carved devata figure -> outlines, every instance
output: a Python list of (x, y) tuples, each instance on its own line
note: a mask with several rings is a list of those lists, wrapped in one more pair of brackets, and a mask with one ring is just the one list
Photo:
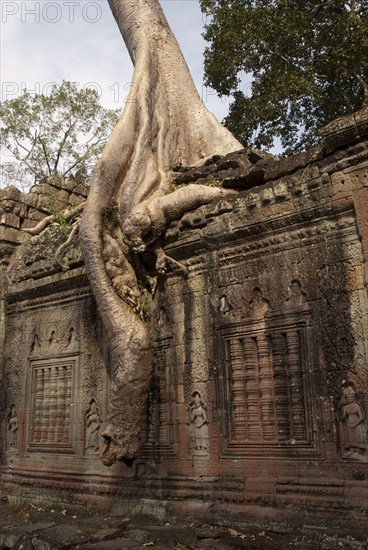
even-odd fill
[(8, 448), (10, 450), (16, 450), (18, 446), (18, 433), (19, 427), (17, 414), (15, 405), (13, 404), (10, 409), (7, 419)]
[(343, 440), (341, 445), (342, 457), (349, 460), (356, 460), (364, 462), (368, 462), (368, 428), (363, 407), (356, 401), (356, 393), (353, 387), (350, 385), (342, 389), (342, 395), (339, 401), (338, 406), (339, 419), (342, 425)]
[(90, 401), (89, 407), (85, 415), (86, 438), (85, 440), (86, 442), (85, 447), (87, 452), (95, 453), (99, 451), (99, 433), (101, 421), (97, 404), (93, 397)]
[(201, 399), (201, 394), (197, 391), (192, 392), (192, 400), (189, 406), (189, 412), (191, 427), (191, 436), (195, 441), (195, 449), (199, 451), (208, 451), (209, 434), (208, 429), (208, 423), (206, 409), (205, 405)]

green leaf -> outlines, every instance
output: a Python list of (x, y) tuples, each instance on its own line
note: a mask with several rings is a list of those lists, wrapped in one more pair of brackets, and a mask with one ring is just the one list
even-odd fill
[[(368, 95), (368, 0), (345, 1), (329, 0), (324, 2), (293, 0), (229, 0), (200, 0), (201, 8), (208, 17), (204, 35), (209, 44), (205, 51), (205, 82), (220, 94), (233, 98), (225, 124), (245, 146), (272, 147), (276, 139), (280, 140), (285, 154), (290, 154), (320, 142), (318, 129), (336, 117), (358, 110)], [(245, 72), (252, 80), (252, 85), (245, 91), (240, 88), (241, 77)]]

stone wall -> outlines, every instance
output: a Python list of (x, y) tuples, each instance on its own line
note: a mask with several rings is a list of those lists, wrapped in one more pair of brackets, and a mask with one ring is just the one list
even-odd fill
[(4, 245), (6, 249), (4, 307), (6, 323), (3, 381), (3, 490), (14, 498), (95, 503), (111, 508), (142, 506), (142, 502), (184, 502), (199, 498), (203, 505), (220, 501), (234, 503), (240, 508), (255, 504), (344, 511), (368, 509), (368, 221), (368, 112), (338, 120), (324, 129), (325, 145), (281, 161), (251, 149), (223, 158), (213, 157), (200, 169), (179, 169), (175, 184), (206, 181), (240, 189), (238, 195), (197, 209), (170, 225), (166, 232), (166, 253), (187, 266), (189, 277), (175, 271), (160, 279), (153, 309), (152, 333), (155, 346), (155, 367), (149, 394), (142, 452), (132, 468), (119, 464), (109, 469), (101, 464), (99, 455), (106, 416), (110, 361), (102, 327), (90, 292), (77, 242), (64, 254), (65, 271), (54, 260), (54, 253), (64, 238), (61, 227), (51, 226), (38, 236), (21, 238), (20, 228), (27, 218), (18, 214), (31, 196), (8, 197), (5, 189), (5, 231), (13, 230)]

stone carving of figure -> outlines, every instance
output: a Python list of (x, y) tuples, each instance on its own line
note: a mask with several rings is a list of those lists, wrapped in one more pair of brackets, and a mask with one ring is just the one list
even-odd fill
[(269, 311), (270, 307), (269, 301), (263, 298), (262, 292), (260, 288), (256, 287), (253, 291), (252, 298), (249, 304), (248, 315), (255, 319), (262, 319), (266, 316)]
[(307, 302), (305, 294), (302, 289), (300, 281), (295, 278), (291, 283), (289, 290), (289, 296), (287, 300), (285, 305), (288, 307), (299, 307), (303, 306)]
[(93, 398), (90, 401), (90, 406), (86, 413), (86, 450), (93, 453), (99, 451), (99, 436), (100, 424), (101, 422), (96, 402)]
[(73, 328), (75, 327), (71, 327), (70, 329), (67, 347), (71, 349), (74, 349), (78, 347), (78, 341), (75, 329)]
[(31, 349), (31, 353), (35, 353), (34, 354), (38, 352), (40, 347), (41, 347), (40, 339), (38, 333), (35, 333), (34, 337), (32, 341)]
[(9, 449), (16, 449), (18, 445), (18, 431), (19, 427), (16, 409), (14, 404), (10, 407), (10, 411), (8, 415), (8, 420), (7, 424), (8, 430), (8, 443)]
[(230, 312), (233, 308), (231, 304), (230, 304), (226, 295), (222, 295), (220, 299), (220, 302), (219, 311), (225, 315)]
[(206, 407), (202, 401), (200, 393), (198, 391), (194, 391), (192, 395), (192, 400), (189, 406), (189, 413), (191, 425), (191, 433), (194, 440), (195, 438), (195, 449), (199, 451), (208, 451), (208, 445), (209, 439), (207, 415), (206, 411)]
[(358, 460), (364, 462), (368, 462), (368, 453), (367, 424), (365, 418), (364, 410), (360, 404), (356, 402), (356, 393), (351, 385), (342, 389), (342, 396), (338, 404), (339, 414), (344, 430), (344, 437), (342, 453), (343, 453), (343, 458), (351, 460)]

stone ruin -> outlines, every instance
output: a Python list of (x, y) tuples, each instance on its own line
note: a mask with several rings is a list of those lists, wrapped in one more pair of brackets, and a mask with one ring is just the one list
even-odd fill
[[(178, 509), (188, 511), (192, 502), (213, 513), (226, 508), (242, 512), (257, 504), (295, 509), (333, 510), (354, 513), (368, 508), (368, 109), (335, 121), (323, 129), (324, 145), (281, 160), (252, 149), (208, 160), (202, 168), (182, 169), (176, 174), (176, 184), (221, 181), (224, 187), (239, 188), (238, 196), (216, 201), (187, 214), (166, 229), (164, 252), (188, 268), (188, 278), (175, 271), (160, 277), (152, 311), (152, 339), (155, 351), (155, 365), (148, 398), (143, 447), (132, 467), (119, 463), (108, 469), (101, 463), (102, 433), (105, 425), (111, 361), (105, 335), (88, 283), (77, 238), (62, 253), (62, 262), (55, 261), (55, 252), (66, 239), (62, 224), (51, 225), (38, 236), (27, 236), (23, 231), (48, 215), (82, 203), (89, 191), (83, 183), (53, 178), (23, 194), (12, 186), (1, 191), (2, 319), (5, 323), (2, 380), (2, 492), (14, 501), (96, 504), (104, 509), (169, 514)], [(148, 252), (144, 259), (149, 267), (151, 258)]]

